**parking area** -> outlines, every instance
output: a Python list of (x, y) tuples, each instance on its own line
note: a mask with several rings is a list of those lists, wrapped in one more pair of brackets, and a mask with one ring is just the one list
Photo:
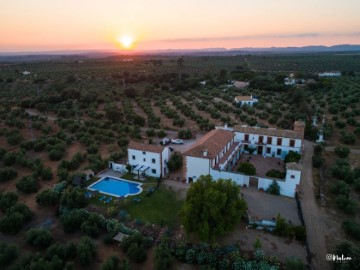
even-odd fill
[[(187, 140), (185, 139), (181, 140), (183, 141), (183, 144), (177, 144), (171, 143), (166, 146), (173, 148), (172, 149), (175, 151), (182, 153), (186, 152), (195, 142), (204, 136), (204, 134), (197, 133), (196, 138)], [(168, 134), (167, 138), (171, 140), (171, 139), (175, 139), (177, 138), (176, 135), (178, 134), (170, 134), (172, 133)], [(160, 144), (160, 141), (162, 141), (162, 139), (156, 138), (157, 139), (153, 139), (153, 143), (156, 144)]]
[(262, 219), (271, 220), (275, 219), (278, 214), (285, 218), (285, 220), (297, 225), (300, 225), (300, 220), (299, 220), (297, 207), (295, 199), (283, 196), (271, 195), (260, 191), (254, 188), (242, 188), (241, 191), (246, 201), (248, 206), (248, 210), (249, 218), (253, 220), (258, 220)]

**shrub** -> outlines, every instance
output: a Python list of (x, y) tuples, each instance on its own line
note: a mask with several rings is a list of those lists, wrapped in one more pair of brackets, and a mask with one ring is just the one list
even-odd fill
[(128, 139), (125, 137), (121, 138), (117, 141), (117, 142), (120, 147), (124, 147), (128, 145), (129, 143)]
[(36, 196), (36, 202), (41, 205), (46, 206), (52, 206), (58, 204), (59, 202), (60, 197), (58, 193), (52, 190), (45, 190)]
[(15, 164), (17, 159), (17, 154), (12, 152), (9, 152), (5, 153), (2, 160), (4, 165), (7, 166), (11, 166)]
[(147, 259), (146, 250), (147, 246), (148, 248), (147, 242), (144, 236), (143, 237), (140, 233), (136, 233), (132, 235), (131, 235), (122, 241), (121, 246), (125, 253), (126, 252), (130, 260), (136, 262), (142, 262), (146, 260)]
[(60, 218), (60, 220), (62, 224), (64, 232), (69, 233), (75, 232), (75, 231), (79, 229), (82, 223), (88, 219), (89, 213), (82, 209), (76, 209), (66, 213), (62, 214)]
[(273, 180), (272, 185), (271, 183), (266, 191), (268, 193), (274, 195), (280, 195), (280, 191), (281, 189), (278, 183), (276, 182), (278, 181)]
[(0, 182), (3, 182), (11, 180), (15, 178), (16, 178), (17, 174), (17, 171), (16, 171), (11, 168), (2, 168), (4, 169), (0, 169)]
[(183, 129), (179, 131), (178, 134), (178, 138), (183, 139), (190, 139), (192, 138), (192, 134), (191, 130), (187, 129)]
[(156, 247), (155, 252), (154, 262), (156, 270), (165, 270), (170, 269), (173, 261), (173, 257), (167, 243), (163, 242), (161, 244)]
[(127, 254), (130, 260), (134, 262), (139, 263), (144, 262), (147, 258), (146, 250), (144, 246), (141, 244), (139, 244), (135, 243), (131, 245), (127, 251)]
[(354, 188), (356, 192), (360, 192), (360, 178), (356, 178), (354, 181)]
[(25, 222), (30, 220), (32, 216), (32, 212), (30, 210), (26, 205), (19, 203), (18, 203), (13, 206), (7, 210), (6, 217), (1, 220), (0, 223), (0, 231), (4, 233), (11, 234), (15, 234), (19, 232)]
[(149, 137), (154, 137), (156, 134), (155, 130), (151, 128), (146, 131), (146, 135)]
[(55, 161), (61, 160), (62, 159), (64, 155), (64, 151), (59, 149), (52, 149), (51, 151), (50, 149), (49, 156), (50, 160)]
[(183, 159), (181, 153), (177, 152), (175, 152), (171, 157), (168, 162), (168, 167), (170, 171), (175, 171), (181, 168), (182, 166)]
[(256, 168), (250, 163), (241, 163), (236, 171), (241, 172), (247, 175), (256, 175)]
[(275, 169), (273, 169), (269, 171), (266, 174), (266, 176), (274, 178), (283, 179), (284, 179), (286, 174), (285, 173)]
[(0, 268), (4, 269), (12, 263), (18, 256), (19, 251), (17, 245), (13, 244), (0, 243)]
[(33, 193), (39, 190), (39, 183), (38, 179), (32, 176), (24, 176), (26, 177), (22, 177), (16, 184), (16, 188), (21, 191), (25, 193)]
[(71, 209), (77, 208), (79, 209), (84, 207), (87, 203), (87, 199), (85, 196), (85, 191), (79, 187), (70, 187), (63, 191), (62, 193), (60, 201), (61, 206)]
[(35, 247), (42, 248), (48, 248), (53, 240), (53, 238), (48, 230), (44, 229), (38, 229), (34, 228), (27, 231), (26, 236), (26, 241), (30, 244)]
[(289, 151), (289, 152), (286, 156), (284, 161), (285, 163), (294, 162), (299, 162), (301, 158), (301, 154), (298, 153), (293, 151)]
[(130, 266), (128, 260), (126, 259), (120, 261), (118, 257), (115, 255), (113, 255), (109, 257), (102, 266), (101, 270), (130, 270)]
[(44, 167), (41, 171), (40, 176), (42, 180), (48, 181), (53, 179), (53, 174), (51, 170), (51, 168), (47, 167), (45, 169)]
[(339, 195), (336, 199), (336, 204), (338, 208), (342, 210), (346, 213), (351, 215), (355, 215), (357, 211), (358, 206), (356, 202), (356, 201), (353, 200), (344, 195)]
[(284, 267), (285, 267), (285, 270), (305, 270), (306, 268), (303, 262), (299, 259), (294, 257), (291, 257), (286, 259)]
[(360, 240), (360, 224), (358, 223), (354, 220), (348, 220), (343, 222), (342, 226), (346, 233), (351, 237), (357, 240)]
[(350, 242), (346, 241), (344, 241), (335, 246), (335, 254), (340, 254), (345, 256), (343, 257), (350, 257), (353, 259), (347, 262), (346, 263), (346, 267), (343, 268), (344, 264), (340, 263), (338, 263), (334, 264), (336, 270), (337, 269), (358, 269), (360, 264), (360, 248), (356, 246), (353, 246)]
[(335, 194), (339, 195), (341, 194), (347, 196), (349, 195), (350, 191), (350, 186), (346, 183), (343, 181), (337, 181), (331, 186), (330, 191)]
[(8, 193), (0, 193), (0, 209), (3, 213), (4, 212), (12, 206), (18, 201), (18, 197), (15, 193), (11, 192), (6, 192)]
[(87, 237), (82, 237), (77, 247), (77, 255), (82, 266), (86, 266), (91, 265), (95, 258), (96, 254), (96, 247), (94, 243), (92, 242), (91, 238)]
[(350, 153), (350, 149), (347, 147), (339, 146), (335, 148), (335, 152), (337, 156), (341, 158), (345, 158), (348, 157), (349, 153)]
[(17, 145), (24, 140), (23, 136), (19, 133), (14, 133), (7, 137), (7, 142), (11, 145)]
[(160, 130), (157, 132), (157, 136), (160, 138), (163, 138), (167, 135), (165, 131), (164, 130)]
[(341, 137), (341, 141), (345, 144), (351, 145), (355, 144), (356, 140), (356, 136), (353, 134), (348, 133), (344, 132), (345, 133), (342, 133)]

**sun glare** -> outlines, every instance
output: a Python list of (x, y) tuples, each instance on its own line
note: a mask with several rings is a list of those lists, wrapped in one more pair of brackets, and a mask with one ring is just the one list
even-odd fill
[(118, 40), (124, 49), (130, 49), (132, 48), (134, 43), (134, 39), (132, 37), (128, 36), (123, 36), (118, 39)]

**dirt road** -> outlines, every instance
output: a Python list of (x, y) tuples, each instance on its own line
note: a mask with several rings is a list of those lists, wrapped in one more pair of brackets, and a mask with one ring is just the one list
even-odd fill
[(314, 192), (314, 187), (312, 173), (312, 167), (313, 145), (310, 141), (305, 141), (305, 148), (303, 160), (303, 166), (302, 177), (300, 187), (300, 195), (304, 218), (307, 229), (307, 237), (310, 249), (314, 256), (312, 261), (312, 265), (316, 270), (331, 269), (331, 265), (325, 260), (326, 252), (326, 241), (325, 234), (328, 230), (325, 221), (326, 219), (324, 209), (322, 209), (318, 206)]

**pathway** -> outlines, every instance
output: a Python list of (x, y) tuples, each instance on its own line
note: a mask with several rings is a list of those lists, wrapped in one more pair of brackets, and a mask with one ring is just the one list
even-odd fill
[(310, 249), (310, 250), (314, 255), (312, 262), (314, 269), (319, 270), (328, 269), (332, 266), (326, 261), (326, 240), (325, 235), (327, 228), (324, 221), (325, 215), (324, 209), (322, 209), (318, 206), (314, 192), (314, 187), (312, 173), (313, 142), (305, 141), (305, 149), (303, 159), (303, 167), (300, 189), (300, 198), (302, 206), (304, 219), (307, 229), (307, 237)]

